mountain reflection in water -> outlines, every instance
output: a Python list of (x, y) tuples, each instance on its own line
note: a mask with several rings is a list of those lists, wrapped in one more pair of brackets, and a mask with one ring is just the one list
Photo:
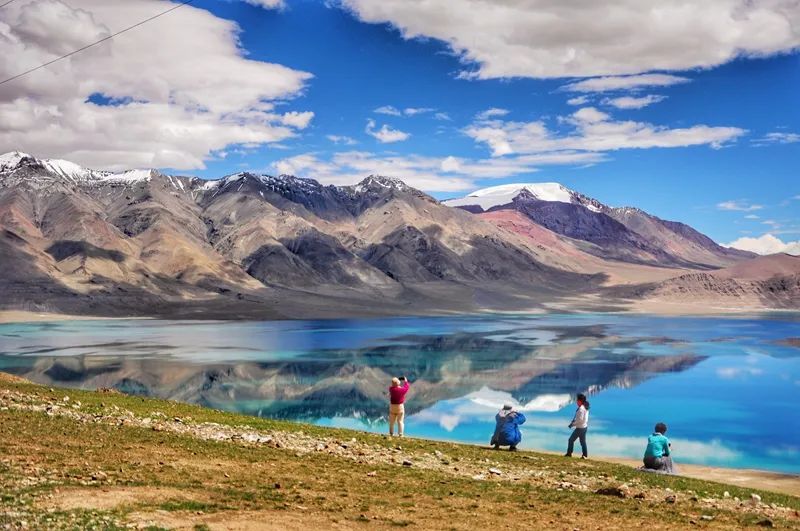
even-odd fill
[[(490, 338), (494, 332), (459, 333), (449, 336), (408, 335), (390, 339), (392, 344), (352, 349), (319, 349), (282, 359), (228, 363), (212, 362), (200, 364), (172, 359), (168, 356), (158, 357), (86, 355), (68, 356), (40, 356), (53, 349), (39, 349), (34, 352), (40, 355), (31, 367), (14, 371), (19, 375), (44, 384), (88, 388), (113, 388), (125, 393), (166, 398), (254, 415), (312, 421), (318, 418), (356, 416), (367, 421), (385, 417), (388, 383), (393, 375), (406, 375), (413, 383), (413, 401), (409, 401), (407, 413), (412, 414), (436, 403), (474, 393), (485, 387), (509, 393), (520, 403), (527, 403), (542, 395), (573, 395), (578, 392), (595, 392), (610, 386), (628, 388), (658, 373), (686, 370), (704, 358), (690, 353), (660, 356), (646, 356), (634, 351), (641, 342), (668, 342), (665, 338), (630, 339), (604, 335), (596, 326), (589, 330), (554, 330), (560, 342), (551, 345), (533, 346), (507, 339)], [(131, 352), (149, 351), (151, 345), (128, 343), (124, 347)], [(93, 345), (96, 349), (111, 349), (124, 345), (119, 342)]]
[(800, 384), (800, 349), (790, 340), (799, 336), (797, 315), (728, 318), (664, 317), (600, 314), (530, 316), (474, 316), (327, 321), (226, 322), (157, 321), (81, 321), (0, 325), (0, 369), (46, 385), (86, 388), (114, 388), (126, 393), (159, 397), (266, 417), (302, 420), (318, 424), (384, 431), (390, 377), (405, 374), (413, 383), (407, 401), (407, 431), (412, 435), (486, 444), (496, 410), (506, 401), (525, 411), (529, 420), (523, 427), (523, 447), (562, 451), (575, 393), (586, 392), (591, 398), (590, 453), (640, 457), (644, 439), (656, 421), (667, 421), (680, 461), (800, 472), (800, 449), (791, 429), (769, 420), (793, 399)]

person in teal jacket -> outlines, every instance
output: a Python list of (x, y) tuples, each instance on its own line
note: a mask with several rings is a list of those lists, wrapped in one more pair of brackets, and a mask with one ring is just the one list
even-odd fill
[(648, 442), (643, 459), (644, 467), (649, 470), (653, 470), (670, 474), (674, 473), (674, 468), (671, 453), (671, 445), (669, 440), (665, 435), (668, 427), (662, 421), (655, 425), (654, 433), (648, 437)]
[(490, 443), (496, 450), (501, 446), (509, 446), (509, 451), (517, 451), (517, 445), (521, 442), (522, 435), (519, 428), (526, 420), (525, 416), (520, 412), (514, 410), (511, 404), (505, 404), (496, 417), (496, 427)]

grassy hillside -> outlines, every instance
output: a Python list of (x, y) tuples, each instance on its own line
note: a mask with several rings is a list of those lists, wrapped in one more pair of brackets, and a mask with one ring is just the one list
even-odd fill
[(113, 529), (131, 527), (205, 529), (413, 528), (430, 529), (548, 528), (553, 529), (628, 529), (643, 525), (649, 529), (759, 527), (800, 528), (800, 498), (691, 479), (644, 474), (624, 465), (578, 460), (531, 452), (498, 452), (473, 446), (408, 439), (253, 418), (176, 403), (117, 394), (45, 388), (6, 376), (0, 379), (0, 528), (84, 528)]

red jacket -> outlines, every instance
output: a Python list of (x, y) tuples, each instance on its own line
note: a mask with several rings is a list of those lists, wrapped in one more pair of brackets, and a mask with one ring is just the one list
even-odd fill
[(409, 389), (409, 382), (406, 380), (400, 387), (389, 386), (390, 400), (390, 404), (403, 404), (405, 399), (406, 394)]

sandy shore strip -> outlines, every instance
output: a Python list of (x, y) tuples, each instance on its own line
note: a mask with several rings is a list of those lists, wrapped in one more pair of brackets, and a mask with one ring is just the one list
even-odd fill
[[(768, 491), (800, 497), (800, 474), (794, 474), (754, 469), (731, 468), (682, 463), (678, 457), (675, 458), (675, 466), (679, 472), (678, 476), (715, 482), (743, 488), (750, 488)], [(602, 456), (592, 455), (589, 460), (624, 465), (637, 469), (642, 466), (642, 461), (626, 457)], [(524, 448), (528, 451), (556, 456), (563, 456), (562, 452), (556, 452), (534, 448)]]
[[(676, 457), (675, 465), (681, 476), (727, 484), (745, 488), (752, 488), (796, 496), (800, 497), (800, 475), (751, 469), (726, 468), (692, 464), (684, 464)], [(642, 467), (642, 462), (634, 459), (602, 456), (596, 459), (607, 462), (627, 465), (636, 468)]]
[(112, 317), (64, 314), (47, 312), (39, 312), (16, 310), (0, 310), (0, 324), (44, 322), (90, 320), (149, 319), (144, 317)]

